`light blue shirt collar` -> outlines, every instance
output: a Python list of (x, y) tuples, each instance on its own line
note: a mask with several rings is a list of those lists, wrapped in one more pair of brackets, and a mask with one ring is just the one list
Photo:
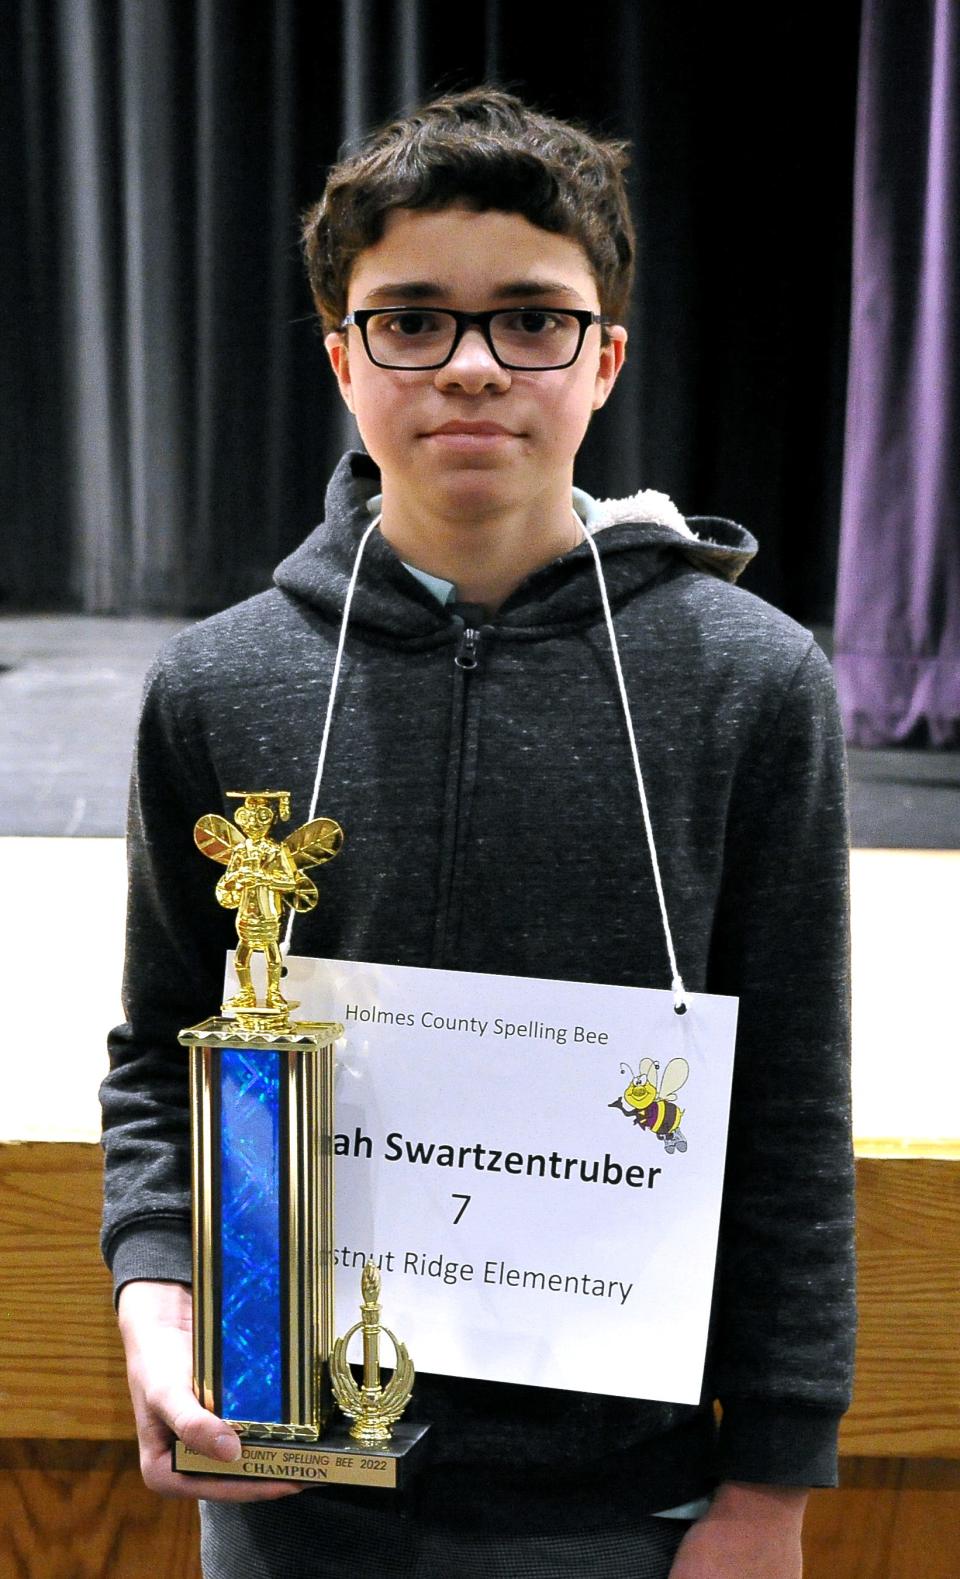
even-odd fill
[(456, 600), (456, 586), (451, 582), (431, 574), (403, 560), (404, 567), (444, 606)]

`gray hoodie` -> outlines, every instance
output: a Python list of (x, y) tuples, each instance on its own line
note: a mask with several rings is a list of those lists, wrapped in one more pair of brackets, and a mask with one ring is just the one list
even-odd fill
[[(587, 510), (609, 590), (680, 969), (688, 989), (738, 995), (740, 1014), (715, 1297), (703, 1403), (700, 1409), (428, 1376), (417, 1378), (416, 1414), (433, 1422), (436, 1460), (476, 1485), (487, 1475), (563, 1476), (608, 1488), (611, 1507), (629, 1485), (634, 1510), (683, 1501), (713, 1477), (803, 1485), (833, 1482), (837, 1422), (849, 1400), (853, 1342), (852, 1203), (848, 1037), (847, 864), (843, 748), (828, 664), (806, 631), (733, 583), (756, 546), (742, 529), (714, 518), (684, 521), (663, 495), (642, 494)], [(469, 604), (442, 606), (375, 533), (365, 552), (353, 607), (318, 815), (336, 816), (348, 833), (343, 854), (320, 874), (321, 904), (297, 922), (296, 952), (454, 969), (650, 986), (670, 985), (661, 924), (593, 563), (585, 543), (528, 577), (491, 620)], [(119, 1285), (135, 1276), (190, 1281), (187, 1089), (177, 1030), (215, 1011), (233, 922), (213, 904), (209, 869), (191, 845), (196, 817), (225, 807), (224, 791), (270, 783), (292, 790), (294, 818), (307, 814), (346, 585), (379, 478), (368, 456), (348, 454), (331, 479), (324, 521), (276, 571), (274, 588), (180, 634), (161, 652), (147, 685), (129, 808), (131, 882), (123, 1025), (111, 1035), (111, 1071), (102, 1089), (107, 1173), (103, 1247)], [(713, 1399), (724, 1413), (714, 1442)], [(472, 670), (452, 661), (469, 649)]]

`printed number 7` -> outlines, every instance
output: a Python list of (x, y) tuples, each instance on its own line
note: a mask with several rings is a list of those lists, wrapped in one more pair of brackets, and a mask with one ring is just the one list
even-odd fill
[(459, 1194), (453, 1193), (452, 1198), (460, 1201), (463, 1203), (460, 1207), (454, 1219), (454, 1225), (458, 1224), (472, 1198), (470, 1194)]

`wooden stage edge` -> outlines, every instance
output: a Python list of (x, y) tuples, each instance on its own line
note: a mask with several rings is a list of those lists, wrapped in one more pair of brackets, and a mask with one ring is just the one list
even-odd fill
[[(0, 1549), (4, 1554), (4, 1579), (137, 1579), (168, 1570), (181, 1579), (202, 1579), (199, 1558), (199, 1523), (195, 1502), (160, 1499), (142, 1486), (134, 1443), (79, 1441), (0, 1442)], [(804, 1579), (956, 1579), (956, 1542), (960, 1519), (960, 1490), (955, 1466), (932, 1460), (927, 1466), (939, 1484), (935, 1490), (927, 1489), (923, 1467), (855, 1460), (845, 1463), (843, 1489), (812, 1494), (804, 1526)], [(856, 1485), (848, 1485), (852, 1468)]]
[[(0, 1549), (9, 1579), (134, 1579), (170, 1567), (182, 1579), (200, 1579), (195, 1504), (163, 1501), (142, 1487), (109, 1280), (97, 1249), (102, 1156), (94, 1143), (41, 1141), (0, 1144)], [(841, 1490), (813, 1493), (805, 1527), (805, 1579), (957, 1579), (960, 1518), (960, 1157), (864, 1156), (857, 1161), (860, 1312), (854, 1403), (841, 1430)]]

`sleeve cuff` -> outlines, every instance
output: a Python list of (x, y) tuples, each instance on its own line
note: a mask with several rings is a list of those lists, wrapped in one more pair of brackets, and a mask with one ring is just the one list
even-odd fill
[(841, 1413), (797, 1405), (744, 1398), (725, 1401), (717, 1444), (718, 1480), (792, 1486), (827, 1487), (838, 1485), (837, 1439)]
[(190, 1226), (179, 1219), (168, 1218), (158, 1222), (137, 1222), (119, 1231), (114, 1237), (110, 1247), (109, 1261), (113, 1275), (115, 1303), (124, 1284), (136, 1280), (175, 1282), (192, 1285), (192, 1250)]

